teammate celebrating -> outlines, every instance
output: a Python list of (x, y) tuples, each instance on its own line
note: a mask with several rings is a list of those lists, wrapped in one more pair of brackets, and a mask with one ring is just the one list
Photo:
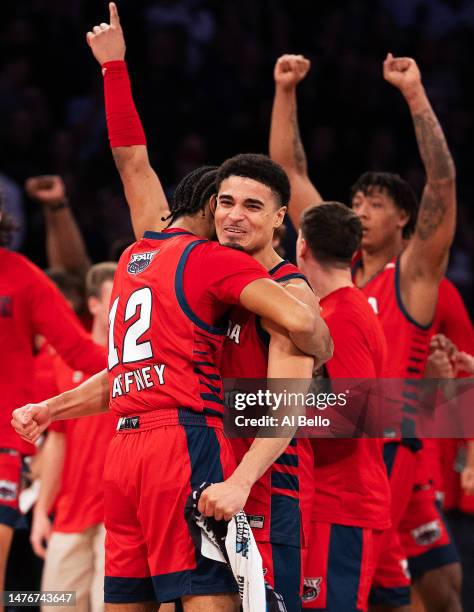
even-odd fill
[[(353, 439), (312, 439), (314, 450), (314, 490), (312, 524), (308, 556), (305, 568), (305, 593), (303, 599), (303, 608), (313, 610), (322, 609), (335, 612), (339, 610), (366, 610), (370, 586), (383, 532), (390, 527), (390, 490), (382, 453), (382, 440), (357, 438)], [(299, 266), (321, 298), (322, 311), (334, 341), (334, 356), (324, 366), (325, 374), (331, 379), (371, 379), (383, 377), (385, 373), (387, 350), (385, 338), (381, 325), (362, 292), (354, 287), (351, 276), (351, 260), (362, 238), (362, 228), (359, 218), (349, 209), (340, 203), (325, 203), (305, 209), (297, 242), (297, 258)], [(370, 386), (351, 399), (352, 410), (358, 406), (366, 408), (370, 400), (371, 391)]]
[[(287, 177), (279, 167), (263, 156), (243, 155), (227, 161), (219, 171), (218, 181), (222, 188), (216, 211), (216, 220), (219, 232), (219, 219), (233, 219), (237, 209), (242, 218), (231, 228), (232, 222), (225, 222), (218, 239), (225, 244), (237, 245), (253, 255), (278, 280), (300, 284), (299, 291), (312, 294), (304, 281), (294, 279), (301, 276), (294, 266), (284, 261), (272, 248), (273, 234), (282, 224), (288, 198)], [(118, 25), (116, 30), (107, 29), (97, 30), (97, 40), (89, 36), (95, 56), (103, 66), (107, 121), (113, 154), (124, 185), (136, 235), (140, 236), (148, 224), (160, 228), (167, 221), (166, 215), (160, 221), (160, 213), (167, 210), (159, 179), (149, 165), (143, 132), (132, 100), (125, 64), (117, 60), (123, 59), (125, 48), (122, 34)], [(282, 595), (289, 610), (298, 610), (301, 580), (300, 561), (299, 493), (298, 488), (282, 486), (276, 489), (275, 496), (271, 496), (270, 471), (265, 476), (251, 491), (260, 490), (260, 499), (254, 514), (264, 517), (265, 530), (254, 529), (263, 557), (267, 580)], [(269, 329), (272, 339), (269, 345), (260, 341), (253, 314), (242, 309), (233, 309), (229, 337), (225, 347), (222, 368), (223, 375), (231, 377), (276, 377), (278, 363), (285, 363), (286, 367), (279, 376), (299, 378), (302, 374), (294, 347), (286, 343), (287, 357), (277, 348), (285, 339), (274, 342), (275, 329)], [(294, 455), (292, 459), (300, 462), (298, 470), (301, 475), (308, 474), (312, 482), (312, 451), (306, 440), (289, 450)], [(235, 353), (235, 338), (242, 321), (243, 316), (247, 324)], [(330, 346), (322, 343), (318, 361), (324, 361), (328, 357)], [(284, 530), (278, 533), (281, 515), (293, 517)], [(236, 453), (240, 460), (249, 450), (252, 441), (248, 441)], [(278, 555), (269, 544), (270, 532), (274, 545), (279, 547)], [(277, 468), (281, 474), (285, 469), (281, 460)], [(278, 508), (273, 512), (269, 512), (273, 500)], [(243, 342), (248, 333), (253, 342)], [(142, 193), (143, 185), (147, 185), (147, 194)], [(244, 509), (255, 508), (253, 502)], [(306, 507), (304, 514), (309, 515), (310, 509)], [(212, 495), (212, 487), (205, 494)], [(303, 477), (300, 490), (304, 490)], [(313, 490), (310, 483), (306, 489)], [(269, 358), (272, 366), (268, 369)]]
[[(282, 451), (288, 439), (257, 440), (234, 472), (232, 451), (223, 435), (221, 418), (223, 410), (222, 390), (217, 365), (226, 329), (218, 325), (230, 304), (238, 302), (287, 329), (295, 342), (310, 354), (319, 350), (313, 307), (304, 305), (270, 280), (262, 267), (247, 255), (195, 237), (213, 234), (213, 220), (209, 210), (205, 170), (193, 191), (194, 200), (183, 200), (187, 189), (178, 189), (175, 198), (175, 217), (170, 228), (161, 233), (152, 232), (125, 251), (119, 263), (111, 298), (109, 348), (110, 407), (120, 418), (118, 432), (109, 449), (105, 473), (105, 521), (107, 532), (105, 598), (109, 604), (135, 603), (137, 609), (143, 609), (139, 602), (182, 600), (186, 610), (238, 609), (235, 600), (236, 585), (226, 568), (201, 556), (192, 543), (184, 518), (184, 505), (189, 492), (205, 481), (216, 483), (230, 476), (224, 484), (209, 486), (210, 494), (202, 496), (202, 509), (218, 518), (227, 518), (243, 507), (251, 485)], [(84, 400), (84, 389), (92, 389), (98, 378), (41, 406), (30, 406), (15, 411), (14, 424), (24, 437), (34, 438), (53, 416), (65, 418), (83, 411), (100, 410), (100, 389), (80, 408), (78, 404)], [(176, 508), (163, 516), (162, 508)]]
[[(34, 508), (31, 541), (35, 553), (45, 559), (42, 580), (42, 590), (70, 590), (76, 592), (76, 605), (85, 609), (89, 607), (98, 612), (103, 608), (104, 545), (103, 490), (102, 479), (106, 452), (114, 430), (113, 415), (108, 413), (83, 419), (57, 422), (50, 428), (41, 457), (41, 476), (39, 496)], [(93, 339), (104, 348), (104, 364), (106, 360), (106, 346), (108, 334), (108, 311), (116, 264), (105, 262), (91, 266), (86, 278), (86, 290), (89, 310), (93, 319), (91, 334)], [(57, 393), (74, 387), (86, 378), (82, 372), (72, 370), (55, 354), (51, 364)], [(48, 516), (54, 508), (54, 522), (52, 527)]]
[[(395, 58), (389, 53), (383, 65), (384, 78), (401, 91), (409, 107), (413, 120), (420, 153), (426, 170), (427, 179), (418, 216), (416, 199), (410, 187), (397, 175), (385, 173), (367, 173), (358, 179), (352, 189), (352, 207), (362, 221), (363, 231), (360, 257), (356, 263), (354, 277), (356, 283), (363, 291), (379, 316), (389, 345), (388, 376), (406, 379), (421, 377), (428, 352), (431, 325), (435, 312), (439, 284), (444, 273), (450, 245), (454, 235), (456, 211), (455, 170), (442, 130), (426, 96), (416, 62), (409, 58)], [(321, 197), (309, 179), (304, 151), (298, 131), (296, 108), (296, 87), (309, 69), (309, 62), (301, 56), (283, 56), (277, 61), (274, 74), (276, 84), (270, 140), (270, 155), (283, 166), (288, 173), (292, 187), (290, 214), (295, 227), (299, 227), (301, 214), (309, 205), (321, 203)], [(391, 475), (393, 538), (397, 540), (395, 531), (408, 503), (412, 489), (415, 457), (413, 453), (421, 445), (412, 439), (402, 442), (388, 442), (385, 446), (386, 461)], [(389, 557), (393, 547), (385, 546), (379, 562), (381, 570), (376, 573), (374, 584), (380, 588), (374, 592), (373, 602), (400, 608), (409, 603), (408, 580), (399, 570), (404, 554), (396, 541), (395, 567)], [(449, 601), (457, 596), (452, 581), (448, 576), (441, 590), (439, 577), (433, 588), (439, 588), (438, 601), (442, 600), (448, 583)], [(408, 383), (404, 393), (409, 399), (410, 388)], [(402, 424), (410, 431), (409, 420)], [(459, 565), (447, 570), (459, 571)]]
[(0, 387), (2, 391), (2, 403), (0, 415), (0, 478), (3, 483), (0, 499), (0, 589), (3, 588), (4, 574), (14, 528), (19, 515), (18, 500), (21, 470), (21, 456), (35, 453), (34, 447), (21, 441), (10, 426), (11, 412), (14, 407), (24, 403), (33, 396), (33, 345), (35, 333), (44, 336), (69, 365), (89, 373), (97, 372), (104, 367), (103, 350), (93, 342), (81, 327), (72, 310), (52, 282), (34, 265), (21, 255), (2, 248), (13, 225), (4, 214), (0, 203), (0, 344), (2, 348), (0, 359)]

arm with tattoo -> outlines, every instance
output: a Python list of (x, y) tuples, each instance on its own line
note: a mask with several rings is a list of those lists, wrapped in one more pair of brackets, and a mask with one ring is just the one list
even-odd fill
[(302, 56), (296, 55), (284, 55), (278, 59), (274, 69), (275, 89), (270, 134), (270, 157), (282, 166), (287, 173), (291, 184), (291, 199), (289, 205), (289, 214), (295, 228), (299, 230), (301, 214), (308, 207), (322, 202), (322, 198), (308, 176), (307, 161), (299, 130), (297, 111), (296, 86), (306, 75), (310, 67), (310, 62)]
[(419, 150), (426, 173), (426, 182), (421, 201), (415, 232), (401, 258), (401, 283), (402, 297), (409, 311), (415, 308), (419, 313), (409, 312), (419, 322), (429, 322), (436, 304), (438, 285), (444, 274), (449, 252), (454, 236), (456, 220), (456, 203), (455, 166), (442, 129), (428, 99), (421, 81), (421, 76), (415, 61), (410, 58), (395, 58), (389, 53), (384, 63), (384, 78), (400, 90), (408, 105), (413, 121)]

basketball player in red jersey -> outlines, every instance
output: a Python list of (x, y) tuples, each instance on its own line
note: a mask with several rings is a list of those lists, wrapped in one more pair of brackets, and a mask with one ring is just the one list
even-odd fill
[[(302, 586), (302, 547), (308, 537), (313, 486), (313, 457), (311, 445), (307, 439), (294, 439), (286, 450), (256, 484), (252, 488), (244, 510), (248, 517), (262, 557), (266, 580), (281, 594), (289, 611), (299, 610), (301, 605), (300, 597)], [(273, 199), (269, 200), (265, 192), (265, 183), (276, 170), (276, 165), (262, 155), (242, 154), (226, 160), (218, 170), (216, 184), (218, 191), (215, 210), (215, 223), (217, 236), (221, 244), (239, 248), (250, 254), (268, 270), (271, 277), (281, 284), (298, 282), (306, 291), (310, 291), (302, 274), (294, 265), (280, 257), (273, 248), (274, 225), (272, 216), (277, 215), (278, 224), (282, 223), (286, 209)], [(221, 371), (224, 378), (267, 378), (268, 368), (274, 357), (269, 335), (260, 319), (246, 309), (235, 307), (230, 311), (228, 332), (222, 355)], [(243, 457), (252, 444), (252, 439), (234, 437), (231, 441), (237, 461)], [(297, 373), (285, 367), (284, 378), (297, 377)]]
[[(143, 132), (133, 102), (123, 57), (125, 47), (121, 31), (97, 30), (98, 41), (91, 44), (96, 57), (103, 67), (107, 120), (112, 151), (124, 185), (136, 235), (140, 236), (147, 225), (159, 229), (166, 223), (166, 217), (160, 217), (167, 212), (167, 204), (158, 178), (149, 164)], [(279, 198), (267, 191), (281, 171), (264, 156), (242, 156), (228, 161), (226, 168), (232, 167), (232, 176), (224, 176), (220, 171), (224, 192), (245, 202), (237, 205), (254, 219), (251, 227), (247, 228), (246, 237), (260, 244), (255, 251), (251, 245), (241, 244), (244, 232), (240, 231), (238, 236), (230, 230), (232, 239), (220, 235), (221, 242), (237, 244), (258, 259), (276, 279), (286, 282), (301, 277), (296, 268), (277, 255), (272, 247), (273, 232), (281, 225), (286, 209)], [(229, 376), (267, 378), (268, 346), (261, 343), (253, 322), (256, 317), (247, 311), (234, 309), (231, 314), (232, 321), (229, 327), (229, 339), (224, 350), (223, 374)], [(267, 573), (265, 578), (283, 595), (290, 611), (299, 607), (300, 577), (299, 567), (300, 529), (296, 527), (290, 538), (287, 534), (293, 524), (289, 524), (277, 537), (276, 528), (272, 533), (279, 543), (291, 544), (277, 560), (261, 548)], [(239, 352), (243, 360), (226, 359), (239, 332), (240, 321), (235, 318), (236, 311), (253, 321), (248, 326), (255, 341), (252, 351)], [(298, 505), (299, 492), (294, 490), (292, 481), (279, 488), (282, 505), (272, 515), (285, 514), (285, 502)], [(263, 517), (259, 524), (265, 523), (265, 534), (271, 528), (270, 514), (267, 510), (271, 503), (269, 474), (267, 472), (265, 490), (265, 513), (261, 507), (253, 515)], [(311, 474), (312, 461), (310, 447), (304, 440), (300, 445), (302, 453), (306, 445), (307, 473)], [(300, 280), (300, 289), (309, 293), (309, 288)], [(101, 44), (100, 39), (110, 38), (110, 45)], [(300, 475), (304, 473), (303, 455), (301, 455)], [(293, 377), (288, 365), (284, 377)], [(248, 449), (249, 445), (238, 455), (239, 460)], [(290, 557), (296, 559), (295, 563), (288, 563)], [(217, 206), (216, 217), (223, 207)], [(300, 449), (289, 449), (295, 455)], [(233, 361), (232, 369), (225, 366)], [(291, 572), (287, 571), (288, 566), (295, 569)], [(286, 469), (280, 465), (280, 473)], [(297, 512), (294, 520), (299, 522)]]
[[(425, 168), (427, 179), (417, 220), (417, 202), (412, 190), (399, 176), (387, 173), (368, 173), (361, 176), (352, 188), (352, 207), (362, 220), (363, 232), (360, 257), (356, 263), (354, 278), (379, 316), (389, 345), (388, 376), (407, 380), (403, 393), (403, 403), (409, 405), (412, 392), (409, 379), (421, 377), (427, 357), (431, 327), (435, 312), (439, 284), (444, 273), (450, 245), (454, 236), (456, 203), (455, 188), (455, 168), (441, 128), (426, 96), (416, 64), (411, 58), (395, 58), (389, 53), (383, 65), (384, 78), (401, 91), (410, 109), (420, 152)], [(289, 212), (295, 227), (299, 227), (301, 213), (310, 205), (323, 201), (308, 176), (306, 160), (298, 129), (296, 103), (296, 87), (309, 70), (309, 61), (301, 56), (283, 56), (277, 61), (274, 74), (276, 84), (270, 140), (270, 153), (287, 171), (293, 189)], [(410, 418), (405, 418), (402, 423), (402, 435), (412, 436), (401, 443), (393, 441), (386, 443), (384, 452), (392, 486), (392, 520), (394, 531), (403, 515), (412, 490), (415, 458), (414, 451), (422, 445), (413, 436)], [(408, 578), (398, 568), (391, 573), (389, 569), (377, 571), (374, 581), (373, 603), (388, 607), (401, 608), (409, 604)], [(460, 579), (459, 563), (426, 572), (424, 578), (438, 594), (437, 601), (446, 603), (442, 609), (457, 610), (448, 603), (456, 600)], [(392, 559), (384, 563), (384, 556), (389, 556), (390, 546), (385, 546), (379, 561), (380, 567), (394, 568)]]
[[(98, 611), (103, 610), (104, 540), (105, 535), (104, 522), (102, 477), (108, 444), (112, 438), (116, 424), (110, 412), (85, 419), (56, 422), (48, 430), (48, 436), (42, 450), (40, 492), (34, 508), (31, 539), (34, 552), (42, 558), (46, 558), (42, 577), (42, 590), (76, 590), (76, 605), (85, 609), (90, 605), (91, 609)], [(108, 335), (108, 312), (116, 265), (110, 262), (104, 262), (91, 267), (86, 277), (86, 291), (88, 307), (93, 319), (91, 337), (103, 347), (104, 365), (106, 361), (106, 347)], [(49, 396), (75, 387), (88, 377), (82, 372), (70, 368), (55, 354), (49, 363), (56, 388)], [(49, 515), (54, 508), (54, 525), (50, 522)]]
[[(426, 583), (425, 574), (428, 569), (456, 562), (458, 558), (456, 550), (452, 542), (441, 506), (449, 508), (453, 506), (453, 498), (459, 486), (459, 474), (453, 470), (460, 441), (456, 439), (423, 439), (423, 448), (417, 455), (418, 462), (416, 479), (413, 492), (399, 530), (402, 545), (408, 559), (410, 573), (416, 584), (416, 590), (422, 592), (422, 598), (429, 610), (436, 604), (430, 582)], [(439, 294), (433, 326), (433, 333), (445, 335), (444, 337), (436, 336), (432, 337), (431, 350), (444, 356), (445, 337), (450, 339), (449, 343), (452, 348), (446, 351), (452, 360), (458, 351), (471, 351), (474, 346), (474, 335), (472, 325), (460, 294), (448, 279), (444, 278), (440, 283)], [(435, 378), (454, 377), (454, 367), (447, 359), (449, 374), (440, 375), (438, 371), (430, 367), (425, 376)], [(447, 480), (443, 482), (441, 471), (442, 463)], [(441, 503), (446, 491), (447, 505)], [(431, 364), (436, 356), (432, 354)], [(461, 372), (457, 376), (467, 375)]]
[[(339, 440), (314, 439), (314, 491), (312, 525), (308, 557), (305, 569), (305, 592), (302, 607), (309, 610), (366, 610), (370, 586), (374, 572), (382, 533), (390, 527), (390, 489), (383, 458), (382, 440), (357, 438)], [(351, 260), (362, 238), (362, 227), (359, 219), (350, 209), (338, 202), (307, 208), (303, 215), (297, 243), (298, 264), (321, 299), (322, 312), (334, 340), (334, 355), (324, 366), (324, 375), (332, 379), (372, 379), (384, 376), (387, 356), (386, 341), (380, 322), (361, 291), (354, 286), (351, 276)], [(360, 398), (351, 398), (352, 406), (369, 400), (365, 395)]]
[(0, 413), (0, 478), (2, 485), (0, 496), (0, 590), (3, 590), (5, 568), (15, 525), (19, 516), (18, 505), (22, 455), (34, 454), (35, 448), (21, 440), (10, 426), (11, 412), (14, 407), (24, 403), (34, 395), (33, 372), (34, 335), (42, 334), (66, 361), (74, 367), (92, 373), (99, 371), (104, 365), (102, 349), (92, 342), (80, 325), (73, 312), (59, 291), (41, 270), (21, 255), (1, 247), (7, 243), (8, 232), (12, 226), (2, 209), (0, 201), (0, 386), (1, 390)]
[[(205, 512), (219, 518), (228, 518), (243, 507), (251, 485), (283, 451), (289, 439), (257, 440), (234, 472), (232, 451), (222, 432), (223, 397), (218, 362), (226, 329), (219, 326), (229, 304), (238, 302), (289, 330), (291, 338), (309, 353), (316, 352), (314, 305), (305, 306), (272, 281), (259, 263), (243, 253), (195, 237), (214, 232), (209, 204), (206, 168), (194, 185), (192, 201), (187, 198), (186, 179), (175, 194), (172, 225), (167, 231), (146, 233), (144, 239), (126, 250), (119, 263), (111, 299), (109, 346), (109, 372), (112, 410), (120, 416), (118, 432), (109, 449), (105, 474), (106, 570), (105, 594), (109, 606), (132, 602), (137, 610), (155, 598), (161, 602), (182, 599), (186, 610), (210, 610), (239, 609), (234, 597), (235, 583), (223, 566), (205, 559), (193, 545), (184, 518), (184, 504), (191, 490), (207, 480), (215, 483), (203, 502)], [(82, 391), (95, 383), (90, 382), (41, 406), (28, 406), (14, 412), (14, 424), (26, 438), (35, 437), (53, 415), (58, 418), (99, 409), (94, 395), (80, 408), (75, 398), (83, 399)], [(307, 377), (311, 371), (312, 359), (294, 356)], [(281, 173), (283, 188), (280, 194), (278, 182), (273, 187), (278, 197), (284, 197), (285, 175)], [(276, 341), (276, 355), (283, 356)], [(278, 362), (274, 371), (281, 377)], [(155, 289), (157, 275), (160, 288)]]

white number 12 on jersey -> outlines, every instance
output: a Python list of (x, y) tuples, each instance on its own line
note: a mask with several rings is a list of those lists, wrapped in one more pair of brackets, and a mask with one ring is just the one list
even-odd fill
[[(133, 292), (128, 299), (125, 309), (124, 318), (125, 323), (135, 316), (138, 308), (140, 307), (140, 315), (138, 319), (128, 327), (125, 333), (123, 344), (122, 359), (122, 363), (129, 363), (144, 360), (152, 357), (153, 353), (150, 341), (138, 342), (141, 337), (150, 327), (151, 323), (152, 301), (152, 293), (149, 287), (144, 287)], [(109, 315), (109, 339), (108, 366), (109, 370), (115, 367), (120, 361), (119, 355), (114, 340), (114, 328), (116, 316), (120, 295), (114, 301), (111, 307)]]

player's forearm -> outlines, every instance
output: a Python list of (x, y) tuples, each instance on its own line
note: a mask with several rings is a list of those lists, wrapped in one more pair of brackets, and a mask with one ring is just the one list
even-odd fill
[(301, 352), (314, 357), (314, 365), (316, 369), (321, 366), (332, 357), (333, 351), (333, 342), (328, 328), (325, 322), (318, 313), (313, 313), (314, 315), (311, 331), (290, 331), (290, 338)]
[(46, 241), (48, 264), (50, 268), (60, 268), (84, 278), (90, 265), (90, 261), (84, 241), (76, 221), (66, 201), (63, 208), (55, 209), (44, 205), (44, 215), (46, 227)]
[(104, 84), (104, 92), (108, 133), (114, 159), (123, 184), (127, 202), (129, 206), (135, 235), (140, 240), (146, 230), (161, 230), (166, 224), (160, 219), (169, 213), (167, 201), (159, 179), (150, 164), (144, 131), (133, 99), (127, 67), (124, 61), (114, 61), (103, 64)]
[(103, 370), (72, 390), (63, 393), (46, 401), (50, 409), (52, 420), (60, 420), (96, 414), (107, 411), (109, 407), (109, 387), (107, 370)]
[(299, 130), (297, 111), (296, 87), (289, 88), (276, 85), (272, 111), (270, 134), (270, 141), (269, 146), (271, 158), (284, 167), (287, 172), (291, 171), (303, 175), (307, 176), (307, 161)]
[(38, 498), (35, 504), (35, 512), (39, 512), (48, 515), (52, 508), (60, 488), (62, 471), (63, 470), (65, 450), (65, 434), (54, 432), (50, 432), (47, 437), (45, 444), (42, 450), (40, 482), (40, 489)]
[(268, 469), (285, 450), (288, 446), (293, 436), (293, 435), (283, 438), (256, 438), (238, 466), (229, 479), (231, 481), (240, 486), (250, 489), (255, 483)]
[(456, 174), (454, 162), (450, 152), (441, 126), (433, 110), (422, 85), (405, 94), (405, 98), (409, 107), (413, 121), (419, 150), (425, 169), (428, 183), (454, 182)]

